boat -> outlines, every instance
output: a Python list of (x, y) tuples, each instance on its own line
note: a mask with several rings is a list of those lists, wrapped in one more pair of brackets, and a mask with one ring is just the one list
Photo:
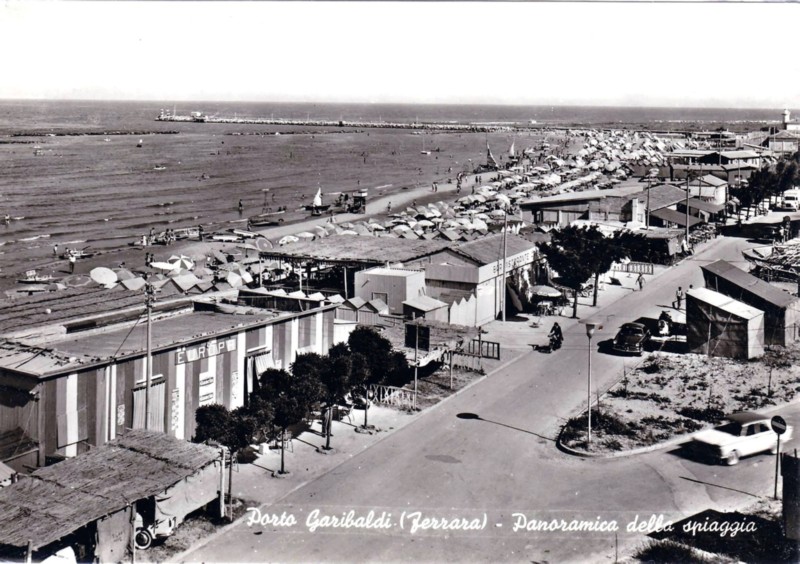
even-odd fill
[(25, 273), (25, 278), (18, 279), (17, 282), (23, 284), (33, 284), (53, 282), (56, 278), (49, 274), (44, 275), (38, 274), (36, 270), (27, 270)]
[(83, 249), (67, 249), (60, 257), (64, 259), (69, 259), (72, 255), (77, 259), (89, 258), (94, 256), (94, 252)]
[(158, 164), (160, 165), (155, 165), (153, 168), (154, 171), (161, 171), (166, 170), (166, 166), (162, 165)]
[(276, 226), (284, 222), (285, 219), (278, 217), (286, 212), (282, 210), (280, 211), (272, 212), (268, 212), (257, 215), (248, 218), (248, 224), (251, 228), (255, 227)]
[(322, 204), (322, 199), (321, 188), (319, 188), (313, 200), (311, 205), (306, 205), (303, 209), (307, 210), (312, 212), (312, 215), (321, 215), (321, 213), (326, 211), (330, 208), (330, 204), (326, 205)]
[(143, 139), (140, 139), (137, 144), (137, 148), (141, 148), (143, 145)]

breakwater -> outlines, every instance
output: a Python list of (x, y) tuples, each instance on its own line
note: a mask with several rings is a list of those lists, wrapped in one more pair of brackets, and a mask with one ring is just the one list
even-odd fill
[(362, 129), (370, 128), (416, 130), (428, 130), (454, 132), (476, 132), (481, 133), (504, 132), (517, 130), (521, 128), (502, 125), (442, 123), (436, 123), (367, 121), (303, 119), (267, 118), (248, 118), (209, 116), (200, 117), (162, 114), (157, 117), (155, 121), (231, 124), (254, 125), (299, 126), (312, 127), (344, 127)]

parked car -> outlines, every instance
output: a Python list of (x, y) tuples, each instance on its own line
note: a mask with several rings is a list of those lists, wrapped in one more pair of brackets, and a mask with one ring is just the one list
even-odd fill
[(645, 344), (649, 341), (651, 334), (649, 330), (643, 324), (631, 322), (622, 325), (614, 339), (612, 347), (614, 351), (625, 353), (634, 353), (639, 355), (643, 352)]
[[(731, 465), (737, 464), (742, 456), (754, 454), (768, 451), (774, 454), (777, 448), (777, 434), (772, 430), (769, 417), (756, 412), (739, 412), (728, 416), (725, 423), (715, 428), (699, 432), (693, 436), (690, 447), (696, 454), (710, 458), (716, 462)], [(782, 442), (792, 438), (792, 428), (790, 425), (781, 437)]]

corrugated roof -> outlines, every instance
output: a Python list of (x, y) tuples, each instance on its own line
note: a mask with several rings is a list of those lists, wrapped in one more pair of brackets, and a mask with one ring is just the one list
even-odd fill
[[(661, 184), (651, 187), (649, 197), (650, 210), (658, 210), (685, 201), (686, 197), (686, 190), (671, 184)], [(637, 199), (646, 206), (648, 202), (648, 196), (646, 191), (630, 199)]]
[(173, 438), (163, 433), (140, 430), (132, 430), (117, 439), (74, 458), (38, 470), (18, 482), (0, 490), (0, 545), (26, 547), (30, 539), (35, 550), (62, 538), (91, 522), (124, 509), (133, 501), (149, 497), (165, 490), (208, 465), (219, 457), (218, 449)]
[(749, 320), (764, 314), (763, 311), (727, 296), (706, 288), (698, 288), (687, 291), (688, 296), (699, 300), (740, 318)]
[[(480, 238), (470, 242), (459, 244), (451, 249), (457, 253), (476, 261), (481, 265), (485, 265), (502, 260), (503, 256), (503, 234), (499, 233)], [(529, 241), (509, 232), (506, 239), (506, 256), (510, 257), (532, 249), (535, 246)]]
[[(674, 223), (685, 228), (686, 224), (686, 214), (666, 208), (661, 208), (650, 213), (651, 217), (655, 217), (671, 223)], [(689, 226), (691, 227), (702, 222), (702, 220), (696, 217), (689, 215)]]
[(702, 270), (715, 275), (748, 292), (754, 294), (765, 301), (778, 307), (782, 308), (787, 306), (798, 300), (798, 298), (741, 269), (726, 261), (719, 260), (713, 263), (701, 266)]
[(300, 241), (269, 250), (267, 254), (271, 258), (287, 258), (342, 262), (371, 262), (377, 264), (383, 264), (388, 261), (397, 262), (402, 262), (429, 255), (449, 246), (447, 242), (436, 240), (412, 240), (387, 237), (345, 236), (329, 236), (312, 242), (306, 241)]
[(425, 312), (432, 311), (443, 307), (447, 307), (447, 303), (438, 300), (427, 296), (417, 296), (419, 297), (412, 298), (403, 302), (403, 304)]
[(705, 201), (694, 197), (689, 199), (689, 205), (690, 209), (695, 209), (705, 211), (711, 213), (718, 213), (725, 208), (724, 204), (718, 204), (711, 202)]
[(700, 182), (705, 183), (715, 187), (727, 185), (726, 181), (715, 176), (710, 174), (708, 174), (701, 177), (696, 181)]

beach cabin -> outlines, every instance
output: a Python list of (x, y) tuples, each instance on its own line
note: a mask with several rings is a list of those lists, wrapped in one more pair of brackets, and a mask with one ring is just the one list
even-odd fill
[(403, 316), (407, 319), (414, 319), (423, 318), (429, 321), (440, 321), (446, 323), (448, 322), (448, 303), (426, 296), (419, 296), (408, 300), (403, 303)]
[[(195, 433), (195, 412), (201, 405), (220, 404), (232, 410), (244, 404), (259, 373), (269, 368), (288, 369), (298, 354), (306, 352), (325, 354), (335, 342), (335, 304), (327, 304), (301, 311), (282, 311), (237, 304), (237, 292), (193, 299), (182, 297), (156, 304), (150, 324), (152, 375), (148, 393), (147, 380), (147, 323), (133, 324), (142, 317), (144, 306), (141, 296), (100, 288), (66, 294), (59, 302), (36, 303), (36, 297), (16, 300), (0, 311), (0, 412), (0, 461), (20, 472), (77, 455), (118, 437), (128, 429), (148, 428), (181, 439), (190, 439)], [(43, 316), (28, 315), (22, 323), (19, 312), (49, 308)], [(338, 340), (346, 340), (344, 333), (355, 325), (336, 327)], [(107, 310), (89, 315), (90, 304)], [(146, 403), (149, 394), (150, 420), (146, 423)]]
[(425, 288), (425, 272), (421, 270), (413, 270), (397, 268), (376, 267), (355, 273), (355, 295), (366, 302), (377, 299), (387, 305), (389, 314), (403, 314), (403, 303), (407, 300), (424, 294)]
[(686, 306), (687, 350), (693, 353), (747, 360), (764, 355), (764, 312), (730, 297), (706, 288), (699, 288), (687, 291)]
[(800, 298), (780, 289), (724, 260), (719, 260), (715, 262), (701, 267), (707, 288), (728, 296), (763, 311), (765, 318), (765, 344), (786, 346), (800, 338), (800, 332), (798, 326), (800, 322)]

